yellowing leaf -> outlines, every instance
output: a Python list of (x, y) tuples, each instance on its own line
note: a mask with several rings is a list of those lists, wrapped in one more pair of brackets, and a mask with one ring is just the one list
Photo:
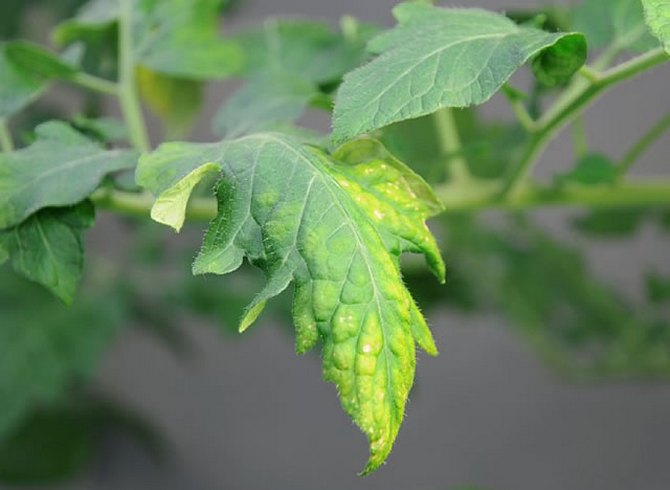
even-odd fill
[(377, 141), (365, 140), (350, 143), (331, 155), (278, 134), (258, 134), (214, 145), (167, 144), (142, 159), (137, 174), (161, 200), (166, 189), (168, 193), (196, 171), (216, 162), (223, 175), (217, 190), (219, 210), (206, 235), (204, 244), (194, 264), (194, 273), (224, 274), (239, 268), (245, 257), (265, 272), (268, 283), (249, 306), (240, 326), (245, 330), (260, 314), (266, 302), (295, 283), (293, 314), (297, 334), (296, 349), (302, 353), (312, 348), (320, 339), (323, 343), (324, 378), (336, 384), (344, 408), (370, 440), (370, 459), (363, 473), (374, 471), (387, 458), (402, 422), (407, 397), (414, 378), (416, 342), (433, 355), (437, 352), (427, 324), (403, 283), (398, 258), (403, 251), (423, 252), (435, 273), (442, 279), (445, 269), (436, 244), (423, 222), (442, 208), (425, 181), (389, 154)]

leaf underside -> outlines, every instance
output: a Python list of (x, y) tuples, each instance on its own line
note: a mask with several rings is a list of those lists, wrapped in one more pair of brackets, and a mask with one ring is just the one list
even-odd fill
[[(502, 15), (479, 9), (438, 8), (418, 3), (406, 3), (395, 7), (394, 13), (400, 23), (395, 28), (373, 39), (368, 48), (380, 55), (377, 59), (347, 75), (338, 93), (334, 113), (333, 140), (339, 142), (392, 123), (425, 115), (444, 107), (464, 107), (485, 102), (531, 57), (553, 50), (552, 68), (561, 67), (563, 79), (579, 68), (585, 60), (586, 51), (583, 35), (575, 33), (550, 33), (517, 24)], [(563, 58), (560, 64), (557, 57)]]
[(370, 459), (363, 473), (374, 471), (387, 458), (400, 427), (415, 368), (415, 342), (432, 355), (438, 352), (422, 315), (402, 282), (398, 256), (405, 251), (424, 253), (432, 270), (443, 281), (445, 269), (436, 244), (424, 221), (442, 208), (426, 183), (373, 140), (359, 140), (344, 146), (331, 155), (278, 134), (259, 134), (217, 144), (167, 144), (141, 159), (137, 175), (138, 183), (158, 195), (156, 206), (164, 208), (171, 201), (178, 213), (182, 213), (196, 174), (210, 171), (213, 164), (218, 165), (222, 176), (216, 191), (219, 207), (218, 215), (211, 225), (193, 267), (195, 273), (225, 274), (238, 268), (245, 258), (266, 272), (267, 284), (249, 306), (240, 326), (243, 331), (258, 317), (267, 301), (294, 283), (293, 316), (297, 334), (296, 351), (305, 353), (322, 340), (324, 378), (336, 384), (344, 408), (370, 440)]

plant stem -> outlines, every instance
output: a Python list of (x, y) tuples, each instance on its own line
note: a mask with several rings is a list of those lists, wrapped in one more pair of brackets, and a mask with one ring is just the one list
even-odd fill
[(447, 173), (453, 180), (460, 181), (470, 180), (470, 176), (466, 160), (462, 153), (462, 146), (458, 130), (453, 111), (454, 109), (445, 108), (437, 111), (433, 116), (437, 133), (438, 142), (442, 155), (453, 155), (447, 158)]
[(133, 53), (133, 19), (132, 0), (121, 0), (120, 4), (119, 33), (119, 96), (123, 114), (129, 129), (130, 137), (133, 144), (138, 150), (145, 152), (150, 150), (149, 140), (140, 105), (137, 91)]
[(658, 140), (670, 127), (670, 113), (669, 113), (659, 121), (651, 128), (642, 137), (638, 142), (634, 144), (621, 160), (618, 170), (620, 176), (625, 175), (639, 158), (643, 154), (648, 150), (650, 146)]
[(84, 73), (77, 73), (70, 81), (85, 88), (95, 91), (110, 95), (119, 96), (119, 88), (117, 84), (99, 77), (98, 77)]
[[(670, 180), (656, 180), (626, 180), (614, 186), (567, 186), (558, 188), (535, 185), (527, 185), (514, 199), (500, 200), (497, 192), (498, 188), (494, 181), (471, 183), (472, 188), (468, 190), (468, 184), (446, 184), (436, 188), (436, 192), (445, 204), (445, 212), (476, 212), (488, 210), (517, 210), (521, 209), (559, 206), (572, 207), (608, 208), (655, 206), (670, 206)], [(90, 197), (97, 207), (125, 215), (148, 219), (154, 200), (151, 195), (144, 193), (135, 193), (105, 188), (101, 188)], [(186, 214), (187, 219), (198, 221), (208, 221), (214, 218), (217, 212), (216, 200), (212, 198), (194, 198), (189, 203)]]
[(0, 147), (4, 153), (8, 153), (14, 151), (14, 144), (8, 127), (7, 120), (3, 118), (0, 118)]
[(624, 181), (614, 186), (582, 186), (544, 187), (536, 185), (528, 185), (521, 189), (512, 199), (500, 200), (495, 187), (491, 186), (487, 192), (482, 189), (478, 192), (471, 192), (463, 191), (454, 196), (454, 190), (449, 186), (442, 186), (436, 189), (437, 194), (444, 201), (446, 212), (480, 211), (492, 209), (519, 209), (560, 206), (569, 207), (608, 208), (627, 207), (662, 206), (670, 206), (670, 180), (647, 180)]
[(526, 148), (517, 166), (512, 168), (504, 181), (500, 195), (502, 197), (519, 192), (524, 185), (528, 175), (535, 164), (553, 138), (567, 125), (577, 117), (582, 114), (585, 109), (608, 89), (653, 67), (670, 59), (669, 55), (660, 47), (630, 60), (600, 74), (597, 81), (588, 84), (582, 79), (577, 79), (562, 97), (558, 99), (554, 105), (538, 122), (538, 128), (536, 132), (530, 135)]
[[(101, 188), (91, 195), (91, 199), (99, 208), (109, 210), (124, 215), (141, 218), (149, 218), (151, 209), (154, 203), (154, 197), (147, 193), (136, 193), (117, 190), (109, 188)], [(217, 210), (217, 204), (215, 199), (211, 198), (192, 198), (189, 203), (186, 214), (186, 218), (198, 221), (207, 221), (212, 219), (216, 216)]]
[(573, 136), (576, 156), (581, 159), (587, 154), (589, 150), (586, 135), (584, 120), (582, 117), (577, 117), (573, 123)]

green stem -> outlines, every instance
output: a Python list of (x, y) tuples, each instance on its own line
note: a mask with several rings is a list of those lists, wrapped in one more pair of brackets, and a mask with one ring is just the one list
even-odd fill
[(576, 156), (581, 159), (587, 154), (589, 149), (586, 135), (586, 131), (583, 117), (577, 117), (573, 124), (573, 136)]
[[(141, 218), (149, 218), (151, 209), (155, 200), (153, 196), (147, 193), (136, 193), (117, 190), (109, 188), (101, 188), (91, 195), (91, 200), (101, 209), (106, 209), (124, 215)], [(217, 212), (217, 205), (215, 199), (211, 198), (192, 198), (187, 208), (186, 218), (197, 221), (208, 221), (214, 218)]]
[(144, 121), (137, 91), (132, 41), (133, 17), (132, 0), (121, 0), (120, 4), (121, 8), (119, 22), (119, 94), (122, 111), (127, 124), (133, 145), (139, 150), (144, 152), (150, 150), (149, 139)]
[(659, 48), (632, 59), (600, 74), (598, 80), (586, 85), (582, 79), (577, 79), (566, 92), (538, 122), (536, 132), (531, 135), (518, 165), (512, 168), (505, 180), (500, 193), (501, 197), (518, 192), (525, 185), (528, 175), (548, 145), (560, 131), (577, 117), (582, 114), (584, 110), (608, 89), (649, 69), (668, 60), (669, 56), (663, 49)]
[(500, 200), (495, 186), (490, 186), (488, 190), (482, 188), (477, 192), (470, 192), (463, 190), (455, 195), (455, 189), (447, 185), (436, 188), (436, 192), (443, 201), (447, 212), (481, 211), (492, 209), (503, 209), (514, 210), (531, 208), (560, 206), (567, 207), (608, 208), (656, 206), (670, 206), (670, 180), (627, 180), (614, 186), (579, 186), (545, 187), (533, 184), (524, 187), (512, 198)]
[(7, 120), (3, 118), (0, 118), (0, 147), (4, 153), (8, 153), (14, 151), (14, 144), (8, 127)]
[(668, 130), (670, 129), (670, 113), (669, 113), (645, 133), (639, 141), (632, 146), (622, 159), (618, 169), (619, 175), (622, 176), (626, 174), (639, 158), (643, 154)]
[(446, 108), (438, 110), (434, 115), (434, 119), (437, 133), (439, 147), (443, 156), (450, 155), (447, 159), (447, 173), (453, 180), (460, 181), (470, 180), (470, 176), (466, 160), (462, 153), (462, 146), (458, 130), (453, 111), (453, 109)]
[[(573, 207), (608, 208), (655, 206), (670, 206), (670, 180), (657, 180), (637, 180), (625, 181), (613, 186), (567, 186), (558, 188), (528, 185), (512, 199), (500, 200), (497, 191), (499, 187), (492, 181), (489, 186), (484, 182), (471, 183), (472, 188), (468, 189), (468, 184), (446, 184), (436, 188), (436, 192), (445, 204), (445, 212), (476, 212), (488, 210), (515, 210), (531, 208), (563, 206)], [(135, 193), (105, 188), (101, 188), (90, 197), (98, 208), (133, 217), (148, 218), (154, 201), (153, 197), (146, 193)], [(194, 198), (189, 203), (186, 214), (188, 220), (208, 221), (214, 218), (217, 212), (216, 200), (212, 198)]]
[(70, 81), (85, 88), (95, 91), (110, 95), (119, 96), (119, 86), (115, 83), (98, 77), (84, 73), (77, 73)]

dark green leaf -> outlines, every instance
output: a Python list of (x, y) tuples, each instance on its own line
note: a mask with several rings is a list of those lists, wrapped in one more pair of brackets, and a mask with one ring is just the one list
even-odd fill
[(31, 280), (38, 282), (49, 289), (62, 300), (68, 304), (72, 302), (82, 275), (84, 250), (82, 240), (82, 235), (85, 229), (91, 226), (94, 218), (94, 208), (88, 201), (72, 208), (50, 208), (39, 211), (17, 226), (0, 232), (0, 243), (11, 257), (11, 262), (16, 272)]
[[(398, 26), (372, 40), (369, 48), (381, 54), (377, 59), (347, 75), (338, 93), (334, 117), (334, 141), (342, 141), (392, 123), (425, 115), (445, 107), (464, 107), (485, 102), (529, 59), (547, 49), (555, 50), (554, 57), (566, 52), (571, 60), (567, 64), (578, 68), (574, 51), (562, 48), (563, 43), (579, 44), (581, 35), (574, 33), (548, 33), (534, 28), (519, 26), (504, 16), (484, 10), (438, 8), (416, 3), (404, 3), (393, 9), (398, 21)], [(550, 65), (555, 68), (557, 64), (555, 59)]]
[(20, 485), (51, 484), (71, 479), (78, 474), (89, 460), (92, 452), (92, 436), (88, 421), (82, 418), (80, 414), (63, 411), (41, 411), (35, 413), (5, 440), (0, 441), (0, 481), (6, 484)]
[(581, 36), (568, 36), (555, 44), (551, 49), (547, 49), (543, 51), (532, 60), (532, 69), (535, 76), (541, 83), (549, 87), (554, 87), (567, 83), (574, 74), (580, 69), (587, 59), (587, 49), (586, 40)]
[(594, 185), (611, 184), (617, 180), (618, 176), (618, 169), (607, 156), (600, 154), (588, 154), (581, 159), (573, 170), (559, 178), (560, 183), (570, 183), (590, 186)]
[[(324, 374), (338, 386), (343, 406), (370, 439), (371, 457), (365, 472), (373, 471), (386, 459), (400, 426), (413, 376), (415, 363), (414, 342), (433, 354), (437, 352), (428, 327), (401, 279), (397, 256), (406, 251), (424, 253), (433, 271), (442, 279), (445, 270), (436, 243), (423, 221), (440, 209), (440, 203), (421, 179), (372, 140), (356, 141), (339, 149), (332, 157), (279, 134), (261, 134), (213, 145), (168, 144), (142, 159), (138, 171), (139, 184), (165, 182), (154, 177), (167, 171), (173, 180), (168, 201), (174, 201), (182, 176), (189, 179), (193, 172), (216, 163), (224, 174), (218, 188), (219, 213), (207, 233), (202, 249), (194, 264), (194, 272), (223, 274), (237, 270), (245, 257), (264, 271), (269, 281), (248, 308), (239, 327), (244, 331), (260, 315), (267, 301), (281, 293), (295, 280), (294, 313), (298, 352), (307, 352), (321, 339), (324, 344)], [(174, 211), (179, 214), (189, 192), (188, 185)]]
[(609, 237), (618, 237), (627, 236), (636, 232), (644, 221), (647, 216), (647, 212), (641, 209), (629, 208), (619, 209), (595, 211), (589, 213), (584, 216), (579, 218), (574, 221), (574, 226), (583, 233), (594, 236)]
[(647, 288), (647, 296), (652, 303), (659, 304), (665, 302), (670, 301), (670, 277), (665, 277), (656, 273), (652, 273), (647, 276), (646, 286)]
[(654, 35), (662, 42), (669, 54), (670, 52), (670, 0), (641, 0), (644, 8), (646, 22)]
[(18, 112), (39, 96), (44, 89), (46, 85), (43, 79), (23, 70), (10, 59), (7, 53), (8, 43), (0, 43), (0, 118), (7, 118)]
[(115, 295), (90, 283), (79, 300), (72, 307), (67, 307), (43, 289), (11, 273), (7, 267), (0, 270), (0, 358), (0, 439), (4, 439), (21, 420), (37, 405), (61, 399), (65, 389), (78, 379), (90, 376), (104, 351), (110, 344), (122, 323), (125, 314), (124, 307)]
[(0, 229), (16, 225), (38, 210), (47, 207), (56, 207), (72, 205), (81, 201), (94, 191), (105, 175), (118, 170), (134, 167), (138, 156), (135, 152), (122, 150), (106, 150), (97, 144), (92, 142), (66, 124), (58, 122), (50, 122), (39, 126), (36, 131), (38, 140), (27, 148), (12, 153), (0, 155)]
[(6, 45), (6, 53), (9, 59), (18, 67), (25, 72), (46, 80), (58, 78), (63, 79), (70, 79), (78, 73), (78, 68), (74, 65), (63, 59), (57, 54), (50, 51), (38, 45), (24, 41), (14, 41)]

